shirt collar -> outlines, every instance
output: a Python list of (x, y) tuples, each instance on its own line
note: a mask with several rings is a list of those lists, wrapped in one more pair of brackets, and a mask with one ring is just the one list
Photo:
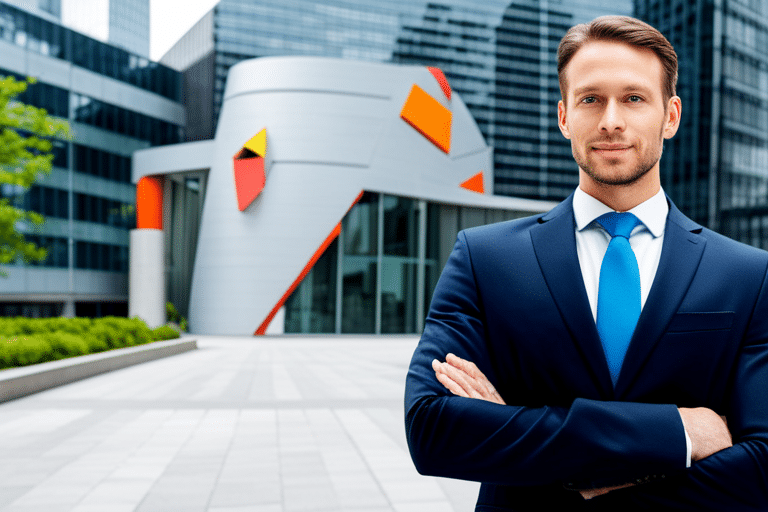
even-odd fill
[[(650, 232), (655, 239), (663, 234), (669, 209), (664, 192), (661, 188), (656, 194), (644, 202), (628, 211), (634, 214)], [(591, 224), (596, 218), (603, 214), (614, 211), (614, 210), (577, 187), (573, 199), (573, 207), (577, 230), (581, 231)]]

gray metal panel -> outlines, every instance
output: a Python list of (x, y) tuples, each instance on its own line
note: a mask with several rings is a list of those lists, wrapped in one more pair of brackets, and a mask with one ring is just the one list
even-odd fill
[[(32, 294), (69, 294), (69, 269), (26, 267), (20, 265), (6, 267), (9, 277), (3, 280), (3, 299), (11, 300), (13, 294), (27, 295)], [(128, 282), (128, 274), (115, 272), (74, 269), (74, 293), (85, 297), (75, 297), (75, 299), (86, 298), (91, 301), (102, 298), (127, 300)]]
[(2, 67), (9, 70), (22, 74), (26, 74), (27, 52), (22, 48), (14, 44), (1, 40), (0, 41), (0, 53), (2, 56)]
[(213, 160), (213, 153), (216, 143), (212, 140), (202, 141), (163, 146), (149, 150), (141, 150), (134, 153), (132, 159), (132, 179), (135, 184), (144, 176), (207, 169), (211, 167)]
[(90, 147), (123, 155), (124, 156), (130, 156), (135, 151), (149, 147), (149, 142), (113, 132), (108, 131), (82, 123), (71, 121), (71, 133), (73, 137), (73, 142), (81, 143)]
[(133, 86), (79, 67), (72, 66), (70, 84), (61, 86), (70, 86), (73, 92), (78, 92), (115, 105), (156, 118), (166, 120), (174, 124), (183, 125), (186, 119), (183, 105), (153, 93), (139, 89)]
[[(129, 232), (124, 228), (120, 228), (93, 222), (74, 220), (72, 223), (72, 235), (76, 240), (127, 246), (129, 241)], [(55, 218), (47, 218), (44, 224), (34, 229), (35, 234), (51, 236), (69, 236), (69, 221), (65, 219)]]

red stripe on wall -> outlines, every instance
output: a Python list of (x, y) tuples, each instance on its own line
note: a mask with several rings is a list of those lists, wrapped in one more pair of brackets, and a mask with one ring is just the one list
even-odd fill
[[(310, 271), (317, 261), (327, 249), (332, 242), (337, 238), (341, 230), (341, 223), (338, 223), (329, 235), (313, 255), (307, 264), (296, 279), (277, 303), (254, 333), (256, 335), (264, 335), (268, 327), (278, 311), (283, 305)], [(349, 211), (362, 197), (365, 191), (361, 191), (348, 210)]]

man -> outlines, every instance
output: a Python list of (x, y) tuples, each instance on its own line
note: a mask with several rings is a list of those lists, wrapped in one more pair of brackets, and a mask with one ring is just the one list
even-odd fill
[(476, 510), (768, 510), (768, 254), (725, 238), (694, 223), (679, 212), (661, 190), (659, 172), (663, 141), (675, 135), (681, 116), (681, 101), (675, 94), (677, 58), (669, 42), (651, 26), (628, 17), (605, 17), (571, 28), (557, 51), (562, 100), (558, 104), (559, 127), (571, 144), (581, 180), (573, 195), (545, 215), (462, 231), (436, 288), (423, 334), (412, 360), (406, 383), (406, 432), (413, 460), (421, 473), (483, 482)]

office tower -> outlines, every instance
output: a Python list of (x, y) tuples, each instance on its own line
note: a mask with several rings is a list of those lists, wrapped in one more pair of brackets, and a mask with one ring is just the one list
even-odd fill
[(33, 13), (44, 16), (49, 15), (53, 16), (53, 19), (60, 21), (61, 19), (61, 0), (3, 0), (4, 3), (10, 4)]
[(675, 138), (665, 143), (665, 154), (662, 160), (662, 185), (681, 210), (699, 222), (743, 242), (768, 249), (768, 52), (768, 3), (761, 0), (733, 0), (709, 1), (671, 0), (666, 2), (636, 0), (636, 15), (660, 29), (675, 47), (679, 58), (678, 94), (682, 102), (682, 124)]
[(189, 113), (188, 140), (213, 138), (228, 69), (242, 59), (266, 56), (308, 55), (435, 66), (443, 70), (453, 88), (461, 95), (487, 141), (494, 147), (495, 192), (527, 198), (562, 199), (572, 191), (578, 181), (568, 142), (561, 137), (556, 123), (556, 105), (559, 98), (556, 73), (556, 46), (568, 27), (604, 14), (631, 14), (632, 0), (583, 0), (568, 2), (557, 0), (456, 0), (430, 1), (396, 0), (381, 3), (371, 0), (337, 1), (222, 0), (162, 58), (161, 62), (184, 72), (184, 91)]
[(0, 194), (22, 207), (40, 212), (47, 218), (46, 223), (28, 238), (49, 249), (48, 259), (40, 265), (9, 265), (0, 294), (0, 315), (22, 314), (26, 316), (127, 314), (128, 231), (134, 224), (135, 187), (131, 182), (131, 154), (136, 150), (180, 141), (183, 137), (184, 109), (180, 102), (180, 77), (177, 72), (139, 56), (71, 30), (58, 23), (6, 4), (0, 4), (0, 75), (38, 78), (19, 100), (45, 109), (52, 115), (70, 121), (73, 140), (55, 142), (53, 171), (26, 192), (10, 186), (3, 186)]
[[(149, 46), (150, 0), (58, 0), (61, 4), (61, 13), (62, 21), (66, 26), (100, 40), (122, 48), (144, 57), (149, 57)], [(42, 4), (44, 0), (37, 0)]]

